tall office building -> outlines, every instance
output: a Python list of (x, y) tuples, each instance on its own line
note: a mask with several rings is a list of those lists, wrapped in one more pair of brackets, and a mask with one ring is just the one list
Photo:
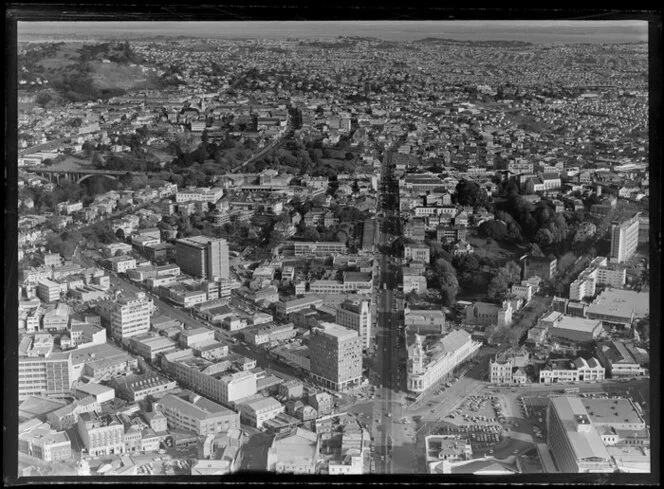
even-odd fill
[(229, 278), (229, 253), (227, 240), (221, 239), (217, 239), (204, 236), (197, 236), (175, 240), (176, 253), (176, 261), (183, 273), (212, 280)]
[(362, 340), (356, 331), (344, 327), (333, 323), (322, 322), (319, 327), (314, 327), (311, 332), (310, 345), (311, 372), (314, 379), (329, 388), (340, 391), (360, 384), (362, 376)]
[(135, 296), (119, 297), (111, 306), (110, 323), (112, 336), (120, 341), (135, 336), (143, 334), (148, 332), (150, 328), (150, 315), (153, 307), (152, 300), (147, 298), (143, 292), (138, 292)]
[(19, 357), (18, 379), (19, 401), (32, 395), (41, 396), (60, 396), (69, 394), (72, 384), (76, 379), (70, 354), (66, 352), (60, 352), (39, 356), (23, 356)]
[(367, 300), (346, 300), (339, 305), (336, 310), (336, 323), (344, 327), (357, 331), (362, 340), (363, 348), (366, 349), (370, 347), (371, 325), (371, 319), (370, 302)]
[(592, 422), (581, 398), (561, 396), (550, 399), (547, 414), (547, 444), (561, 473), (602, 473), (614, 471), (612, 460), (599, 432)]
[(621, 263), (627, 261), (634, 253), (638, 247), (639, 239), (639, 212), (630, 219), (619, 223), (617, 222), (613, 223), (611, 229), (611, 248), (610, 257), (611, 261)]

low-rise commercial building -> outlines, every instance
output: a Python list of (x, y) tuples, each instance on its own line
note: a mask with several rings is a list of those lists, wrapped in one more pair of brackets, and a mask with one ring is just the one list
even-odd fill
[(181, 347), (186, 348), (194, 346), (194, 345), (214, 341), (214, 331), (208, 328), (200, 327), (201, 328), (196, 328), (182, 331), (179, 336), (179, 343)]
[(276, 435), (268, 451), (267, 462), (267, 468), (268, 472), (299, 474), (314, 474), (318, 463), (319, 453), (319, 438), (316, 433), (300, 428), (295, 429)]
[(650, 292), (638, 292), (630, 290), (612, 289), (606, 289), (586, 308), (586, 315), (589, 319), (600, 320), (605, 326), (621, 328), (629, 328), (636, 319), (643, 318), (649, 314), (650, 298)]
[(201, 437), (212, 433), (218, 433), (240, 428), (240, 417), (238, 413), (189, 391), (186, 391), (180, 395), (166, 394), (155, 404), (154, 408), (162, 413), (167, 419), (168, 425), (173, 429), (192, 431)]
[(293, 323), (289, 323), (285, 324), (271, 324), (267, 326), (257, 328), (243, 333), (246, 341), (252, 344), (257, 345), (275, 346), (279, 343), (286, 341), (295, 337), (296, 333)]
[(568, 342), (579, 343), (587, 343), (597, 339), (602, 331), (602, 325), (600, 320), (588, 319), (563, 315), (559, 315), (556, 320), (552, 323), (548, 329), (548, 333), (552, 338)]
[(551, 361), (539, 370), (539, 383), (589, 382), (600, 382), (604, 380), (605, 376), (605, 369), (601, 365), (597, 359), (593, 358), (586, 360), (580, 357), (573, 361), (567, 360), (563, 360)]
[(156, 361), (159, 355), (175, 350), (177, 346), (176, 342), (169, 338), (152, 333), (129, 338), (128, 343), (130, 349), (150, 362)]
[(267, 420), (275, 418), (279, 414), (285, 411), (285, 407), (279, 401), (272, 397), (262, 398), (247, 402), (243, 402), (239, 404), (240, 415), (243, 422), (257, 428), (262, 428), (264, 424)]
[(121, 454), (125, 453), (124, 429), (124, 425), (117, 415), (113, 414), (107, 414), (101, 415), (92, 412), (79, 414), (78, 429), (78, 433), (83, 444), (88, 454), (92, 457), (103, 455), (108, 455)]
[(290, 300), (280, 300), (276, 306), (276, 310), (279, 317), (284, 318), (288, 316), (289, 314), (314, 307), (319, 307), (323, 305), (323, 300), (316, 296), (311, 296), (302, 298)]
[(72, 457), (71, 441), (66, 432), (59, 432), (44, 424), (32, 430), (19, 434), (19, 451), (49, 463), (50, 462), (70, 461)]
[(95, 382), (89, 382), (84, 384), (80, 383), (76, 383), (75, 394), (76, 398), (82, 398), (90, 396), (95, 399), (96, 402), (100, 404), (111, 401), (115, 398), (115, 389), (112, 387), (104, 386)]
[(626, 377), (634, 377), (644, 375), (647, 371), (638, 360), (633, 348), (620, 341), (613, 341), (598, 345), (596, 351), (599, 359), (606, 370), (608, 376), (613, 378)]
[(245, 371), (227, 374), (228, 364), (224, 363), (217, 364), (201, 358), (192, 358), (193, 351), (188, 355), (179, 355), (169, 359), (168, 357), (176, 352), (163, 356), (162, 361), (167, 371), (171, 372), (182, 386), (207, 397), (225, 406), (231, 406), (240, 399), (256, 394), (257, 390), (257, 378), (255, 372)]
[(72, 311), (71, 307), (64, 303), (58, 303), (55, 307), (51, 306), (47, 309), (42, 318), (42, 323), (43, 329), (47, 331), (52, 330), (60, 331), (65, 330), (68, 328), (70, 317)]
[(137, 402), (146, 399), (148, 396), (159, 397), (164, 393), (177, 388), (177, 382), (158, 375), (148, 374), (142, 375), (131, 375), (124, 377), (115, 378), (111, 383), (115, 389), (117, 396), (130, 402)]
[(50, 426), (58, 430), (67, 430), (78, 423), (78, 417), (81, 413), (88, 412), (100, 412), (100, 404), (92, 396), (88, 396), (72, 403), (48, 414), (47, 417)]
[(525, 368), (529, 364), (530, 354), (525, 348), (518, 351), (508, 351), (494, 357), (489, 364), (489, 381), (494, 384), (513, 383), (520, 383), (524, 379), (524, 375), (518, 375), (518, 371)]
[(101, 344), (71, 351), (71, 360), (73, 370), (77, 379), (83, 374), (93, 380), (97, 381), (105, 377), (113, 377), (126, 374), (138, 368), (138, 360), (126, 352), (110, 344)]

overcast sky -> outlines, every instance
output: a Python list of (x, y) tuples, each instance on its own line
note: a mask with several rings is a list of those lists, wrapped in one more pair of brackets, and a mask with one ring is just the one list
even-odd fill
[(19, 40), (45, 34), (104, 36), (121, 37), (125, 35), (130, 37), (163, 35), (229, 38), (283, 38), (287, 37), (320, 38), (343, 36), (364, 36), (392, 40), (414, 40), (429, 37), (445, 37), (467, 40), (519, 40), (535, 42), (628, 42), (647, 41), (648, 28), (646, 21), (503, 21), (482, 20), (476, 21), (294, 21), (183, 22), (18, 22)]

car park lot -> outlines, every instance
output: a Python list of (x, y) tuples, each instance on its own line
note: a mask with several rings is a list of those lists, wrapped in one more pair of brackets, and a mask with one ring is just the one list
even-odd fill
[(491, 451), (503, 438), (503, 428), (499, 425), (494, 424), (486, 425), (462, 425), (458, 426), (449, 424), (436, 430), (435, 434), (448, 435), (461, 435), (467, 438), (471, 445), (473, 453), (483, 455)]
[(462, 419), (466, 422), (477, 423), (497, 423), (503, 416), (500, 400), (497, 396), (489, 395), (471, 395), (464, 399), (461, 405), (447, 417), (451, 419)]

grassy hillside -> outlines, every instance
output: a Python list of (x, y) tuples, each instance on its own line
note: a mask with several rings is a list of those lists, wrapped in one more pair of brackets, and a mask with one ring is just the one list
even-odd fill
[[(164, 84), (153, 72), (144, 72), (139, 65), (142, 60), (133, 53), (128, 43), (79, 44), (75, 43), (51, 43), (41, 45), (31, 46), (19, 54), (19, 77), (29, 82), (33, 80), (48, 80), (48, 87), (54, 89), (67, 101), (86, 101), (100, 98), (104, 99), (124, 93), (129, 90), (140, 88), (158, 88)], [(30, 86), (28, 90), (39, 90), (45, 87)], [(105, 63), (101, 60), (111, 60)]]

